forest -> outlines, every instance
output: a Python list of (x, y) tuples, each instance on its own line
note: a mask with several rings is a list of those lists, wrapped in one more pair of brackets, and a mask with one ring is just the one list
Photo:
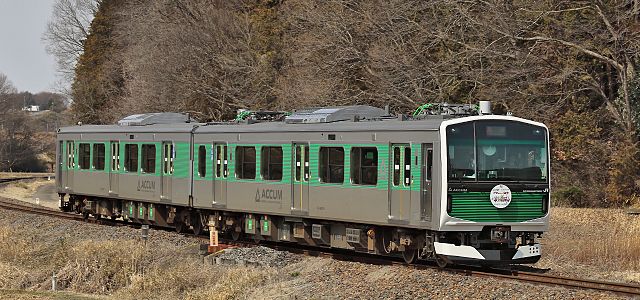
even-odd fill
[(227, 120), (234, 117), (237, 109), (293, 110), (305, 107), (366, 104), (382, 107), (389, 105), (394, 113), (409, 113), (421, 104), (439, 102), (468, 103), (489, 99), (497, 112), (511, 112), (516, 116), (543, 122), (550, 127), (552, 144), (552, 187), (555, 204), (575, 206), (618, 207), (640, 203), (640, 151), (638, 142), (640, 115), (640, 82), (636, 74), (640, 56), (640, 2), (635, 0), (615, 1), (520, 1), (322, 0), (246, 0), (242, 1), (156, 0), (101, 0), (98, 4), (75, 69), (71, 89), (73, 122), (108, 124), (133, 113), (165, 111), (188, 112), (202, 121)]

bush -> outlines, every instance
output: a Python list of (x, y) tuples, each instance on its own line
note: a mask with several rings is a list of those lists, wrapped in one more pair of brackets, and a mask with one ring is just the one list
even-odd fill
[(553, 204), (557, 206), (578, 207), (582, 207), (586, 206), (587, 202), (586, 194), (583, 190), (579, 188), (574, 186), (569, 186), (571, 187), (564, 188), (552, 193)]

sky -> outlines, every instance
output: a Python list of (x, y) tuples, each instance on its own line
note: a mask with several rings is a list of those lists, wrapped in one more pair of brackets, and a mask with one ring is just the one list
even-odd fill
[(33, 93), (55, 90), (55, 61), (54, 57), (46, 53), (45, 44), (41, 38), (51, 14), (54, 0), (0, 0), (0, 73), (4, 73), (19, 91), (27, 91)]

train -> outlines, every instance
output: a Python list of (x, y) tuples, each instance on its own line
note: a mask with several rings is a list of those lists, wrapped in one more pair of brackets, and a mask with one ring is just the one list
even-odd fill
[(62, 210), (97, 218), (122, 218), (130, 222), (175, 228), (178, 232), (193, 231), (196, 235), (214, 231), (234, 240), (244, 239), (342, 249), (402, 258), (408, 263), (424, 260), (435, 261), (441, 268), (451, 264), (494, 265), (501, 264), (533, 264), (541, 258), (540, 239), (549, 226), (550, 186), (549, 132), (544, 124), (513, 116), (492, 114), (490, 104), (482, 101), (480, 105), (439, 103), (422, 105), (411, 115), (391, 115), (388, 110), (364, 105), (302, 109), (291, 113), (243, 111), (235, 121), (200, 123), (181, 113), (151, 113), (128, 116), (112, 125), (81, 125), (60, 128), (57, 133), (56, 184)]

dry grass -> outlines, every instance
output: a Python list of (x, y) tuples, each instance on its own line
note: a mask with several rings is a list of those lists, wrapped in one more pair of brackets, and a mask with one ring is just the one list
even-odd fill
[(0, 290), (0, 299), (25, 300), (83, 300), (104, 299), (105, 297), (96, 296), (92, 295), (82, 295), (74, 293), (66, 292), (52, 292), (36, 291), (14, 290)]
[(145, 247), (137, 240), (87, 240), (72, 242), (65, 238), (46, 237), (46, 233), (42, 233), (47, 241), (40, 241), (29, 237), (36, 236), (37, 229), (0, 227), (0, 290), (50, 290), (51, 273), (56, 272), (59, 290), (88, 294), (109, 295), (120, 300), (131, 299), (222, 299), (243, 298), (242, 295), (276, 278), (277, 270), (272, 268), (239, 268), (204, 264), (201, 257), (197, 254), (197, 245), (180, 246)]
[(53, 184), (53, 181), (49, 181), (45, 179), (39, 179), (30, 181), (9, 183), (9, 184), (0, 188), (0, 197), (10, 198), (22, 201), (29, 202), (33, 203), (33, 196), (38, 188), (44, 185)]
[(23, 177), (40, 176), (54, 176), (54, 173), (32, 173), (14, 172), (0, 172), (0, 179), (9, 178)]
[(14, 182), (10, 183), (0, 188), (0, 197), (8, 198), (23, 201), (29, 202), (33, 202), (33, 196), (40, 186), (49, 184), (53, 184), (53, 181), (49, 181), (45, 179), (39, 179), (37, 180), (28, 181)]
[[(51, 286), (50, 279), (53, 272), (57, 273), (59, 289), (72, 292), (108, 296), (119, 300), (136, 299), (195, 299), (277, 298), (296, 294), (309, 283), (302, 281), (301, 277), (310, 278), (330, 260), (312, 259), (280, 269), (270, 268), (232, 267), (204, 264), (198, 253), (197, 244), (178, 245), (165, 242), (163, 238), (151, 239), (148, 247), (142, 246), (139, 240), (114, 235), (103, 239), (93, 239), (82, 232), (71, 232), (62, 236), (52, 223), (35, 226), (0, 226), (0, 298), (5, 298), (6, 290), (37, 291), (49, 290)], [(545, 254), (541, 265), (554, 269), (562, 267), (587, 266), (593, 271), (615, 274), (618, 278), (633, 281), (640, 281), (640, 217), (625, 214), (622, 210), (595, 209), (553, 208), (551, 229), (543, 240)], [(15, 296), (21, 299), (42, 299), (28, 293)], [(385, 276), (384, 272), (366, 277), (373, 282)]]
[(640, 217), (635, 215), (629, 215), (620, 209), (563, 208), (555, 207), (552, 211), (550, 229), (543, 240), (545, 255), (555, 261), (562, 262), (568, 261), (596, 267), (601, 270), (616, 271), (640, 272)]

